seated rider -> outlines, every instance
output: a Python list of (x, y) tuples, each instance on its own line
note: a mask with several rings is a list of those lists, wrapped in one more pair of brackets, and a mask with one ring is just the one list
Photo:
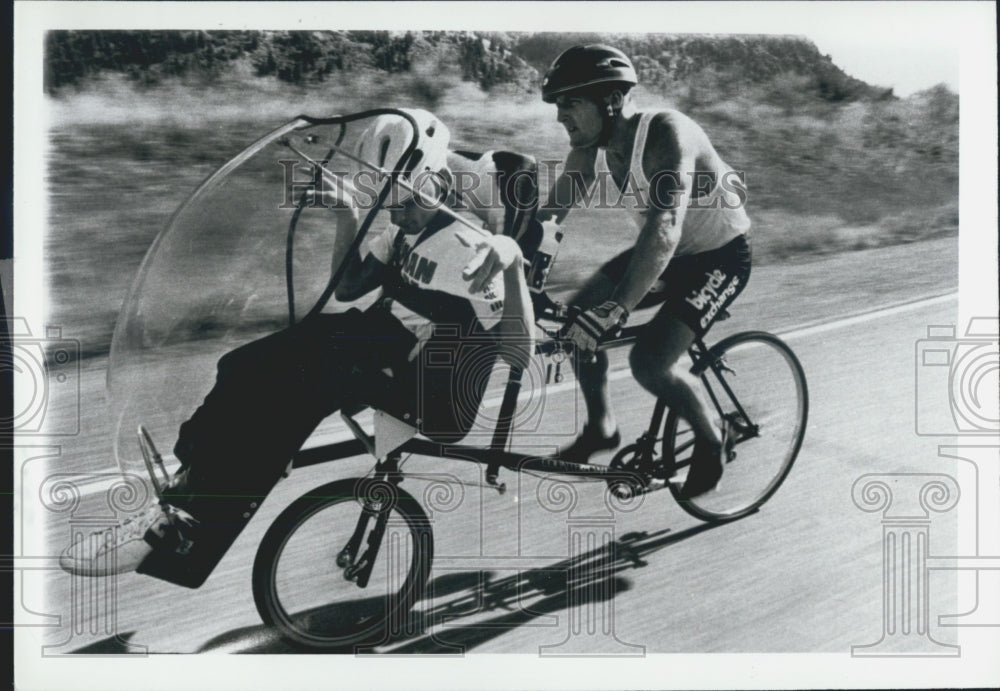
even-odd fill
[[(370, 405), (409, 423), (435, 441), (458, 441), (471, 430), (489, 378), (481, 376), (484, 360), (490, 367), (498, 355), (512, 366), (525, 367), (533, 352), (534, 317), (524, 278), (522, 253), (514, 238), (471, 228), (440, 209), (449, 194), (448, 128), (430, 113), (412, 109), (420, 131), (418, 146), (398, 176), (417, 193), (398, 183), (389, 195), (391, 226), (370, 240), (367, 252), (353, 252), (335, 295), (339, 300), (352, 301), (380, 287), (383, 292), (371, 308), (336, 314), (318, 313), (289, 328), (240, 347), (219, 359), (216, 383), (192, 417), (181, 425), (174, 452), (182, 465), (157, 504), (108, 533), (78, 540), (61, 555), (60, 566), (73, 574), (97, 576), (136, 570), (190, 587), (198, 587), (206, 579), (318, 424), (337, 409)], [(384, 169), (394, 169), (412, 137), (410, 124), (399, 115), (381, 115), (362, 134), (355, 152)], [(340, 198), (333, 261), (335, 269), (346, 256), (359, 227), (355, 199)], [(454, 367), (421, 367), (421, 352), (428, 344), (452, 350)]]
[(750, 271), (750, 250), (746, 235), (751, 224), (743, 206), (747, 195), (741, 177), (722, 160), (702, 128), (676, 110), (637, 111), (629, 90), (638, 83), (632, 63), (621, 51), (603, 44), (570, 47), (554, 61), (542, 84), (542, 100), (557, 105), (557, 120), (568, 132), (571, 148), (562, 171), (538, 213), (539, 220), (562, 220), (574, 205), (610, 176), (623, 206), (632, 212), (639, 234), (634, 247), (608, 261), (571, 300), (583, 311), (570, 325), (566, 335), (577, 346), (579, 379), (589, 418), (577, 440), (559, 453), (566, 461), (585, 462), (594, 452), (619, 446), (620, 436), (607, 395), (608, 356), (594, 349), (603, 335), (620, 327), (635, 308), (663, 303), (650, 322), (641, 329), (629, 359), (634, 378), (648, 391), (661, 398), (691, 425), (697, 438), (692, 465), (681, 495), (689, 498), (713, 489), (721, 478), (729, 433), (727, 424), (714, 422), (695, 378), (679, 361), (697, 337), (701, 337), (746, 285)]

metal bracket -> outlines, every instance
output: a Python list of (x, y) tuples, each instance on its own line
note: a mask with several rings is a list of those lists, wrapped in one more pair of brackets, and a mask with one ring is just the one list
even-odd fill
[[(155, 492), (158, 498), (162, 498), (163, 491), (170, 485), (170, 476), (164, 464), (161, 456), (158, 452), (147, 430), (143, 425), (139, 425), (137, 433), (140, 450)], [(158, 467), (163, 477), (162, 483), (157, 479), (156, 472)]]

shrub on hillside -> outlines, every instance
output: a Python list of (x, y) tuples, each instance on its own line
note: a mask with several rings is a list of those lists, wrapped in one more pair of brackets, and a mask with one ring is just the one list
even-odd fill
[(77, 84), (81, 79), (104, 70), (122, 72), (143, 83), (154, 84), (168, 76), (196, 75), (209, 78), (218, 75), (224, 66), (257, 48), (260, 32), (225, 31), (51, 31), (46, 34), (43, 85), (47, 93), (55, 93), (60, 87)]
[(525, 84), (534, 81), (536, 72), (507, 48), (503, 38), (483, 36), (473, 34), (465, 37), (460, 43), (459, 59), (461, 66), (463, 79), (477, 83), (483, 89), (488, 91), (499, 85), (514, 83)]
[(662, 89), (666, 87), (670, 84), (670, 76), (668, 72), (660, 63), (646, 55), (639, 55), (632, 61), (636, 70), (639, 83), (648, 89)]

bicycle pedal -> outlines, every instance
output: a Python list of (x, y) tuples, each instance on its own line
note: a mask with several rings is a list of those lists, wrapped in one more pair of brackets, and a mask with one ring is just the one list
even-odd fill
[(668, 483), (667, 479), (654, 477), (650, 479), (645, 488), (646, 493), (660, 490), (667, 487)]
[(609, 484), (609, 489), (616, 498), (623, 500), (631, 499), (663, 488), (667, 485), (667, 481), (661, 478), (653, 477), (647, 477), (642, 481), (633, 481), (631, 482), (619, 480)]

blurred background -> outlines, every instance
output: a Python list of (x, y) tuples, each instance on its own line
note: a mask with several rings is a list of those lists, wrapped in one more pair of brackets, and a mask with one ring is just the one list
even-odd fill
[[(557, 53), (575, 43), (600, 41), (617, 45), (634, 59), (641, 82), (635, 93), (639, 108), (674, 107), (697, 120), (729, 165), (746, 172), (756, 267), (814, 262), (858, 253), (857, 276), (881, 272), (876, 281), (860, 279), (856, 295), (841, 295), (846, 302), (866, 296), (889, 280), (905, 295), (908, 280), (920, 294), (953, 288), (957, 283), (959, 97), (944, 83), (898, 97), (890, 87), (867, 83), (846, 73), (811, 41), (800, 36), (346, 31), (51, 31), (46, 35), (44, 85), (51, 123), (47, 156), (49, 221), (44, 250), (50, 320), (81, 341), (83, 359), (107, 354), (115, 319), (133, 276), (153, 238), (199, 182), (265, 132), (299, 114), (330, 116), (376, 107), (423, 107), (432, 110), (450, 126), (454, 148), (515, 150), (554, 162), (564, 158), (568, 142), (552, 108), (539, 98), (540, 76)], [(585, 212), (570, 217), (571, 231), (584, 237), (565, 242), (550, 284), (556, 292), (569, 290), (609, 255), (593, 251), (595, 241), (612, 249), (629, 244), (626, 218)], [(860, 257), (863, 250), (902, 245), (891, 268)], [(927, 268), (928, 255), (941, 255), (945, 272)], [(817, 297), (815, 318), (830, 305)], [(829, 288), (819, 281), (810, 288), (818, 295)]]

